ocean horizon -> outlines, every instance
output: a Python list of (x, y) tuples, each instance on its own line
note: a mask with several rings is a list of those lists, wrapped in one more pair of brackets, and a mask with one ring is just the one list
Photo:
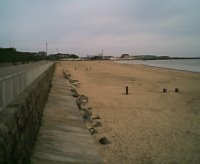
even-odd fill
[(162, 68), (174, 69), (178, 70), (194, 72), (200, 72), (200, 59), (171, 59), (169, 60), (127, 60), (117, 61), (117, 63), (132, 64), (137, 64), (150, 66)]

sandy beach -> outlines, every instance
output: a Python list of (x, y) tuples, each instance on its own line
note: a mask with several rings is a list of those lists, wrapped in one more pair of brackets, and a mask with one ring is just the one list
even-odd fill
[[(169, 164), (200, 163), (200, 73), (195, 73), (173, 70), (137, 65), (118, 64), (113, 62), (99, 61), (62, 61), (64, 67), (72, 76), (72, 78), (77, 80), (81, 83), (77, 88), (78, 93), (85, 95), (90, 99), (87, 106), (91, 107), (92, 114), (100, 116), (101, 127), (96, 127), (97, 133), (92, 135), (99, 153), (103, 159), (108, 164), (114, 164), (118, 163), (123, 164), (163, 163)], [(112, 144), (103, 145), (99, 144), (99, 139), (105, 136), (110, 140)], [(125, 95), (125, 87), (128, 86), (129, 94)], [(167, 88), (167, 93), (163, 93), (163, 88)], [(178, 88), (180, 92), (174, 92), (174, 88)]]

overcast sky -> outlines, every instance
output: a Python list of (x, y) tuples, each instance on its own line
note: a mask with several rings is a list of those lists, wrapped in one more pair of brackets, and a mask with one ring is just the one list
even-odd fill
[(0, 47), (14, 47), (21, 51), (45, 51), (45, 44), (48, 43), (48, 53), (75, 53), (81, 56), (100, 54), (103, 49), (104, 55), (110, 55), (119, 56), (123, 53), (128, 53), (132, 55), (150, 54), (154, 55), (183, 56), (200, 56), (200, 0), (0, 0)]

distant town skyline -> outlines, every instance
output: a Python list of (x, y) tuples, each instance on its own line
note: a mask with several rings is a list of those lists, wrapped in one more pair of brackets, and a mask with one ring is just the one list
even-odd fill
[(103, 51), (105, 55), (119, 56), (124, 53), (132, 55), (150, 55), (178, 57), (200, 57), (200, 22), (199, 18), (200, 12), (200, 0), (170, 0), (166, 1), (156, 0), (103, 0), (99, 1), (89, 0), (61, 0), (57, 1), (53, 0), (19, 0), (15, 1), (11, 0), (1, 0), (0, 11), (0, 47), (14, 47), (19, 51), (46, 51), (46, 43), (48, 43), (48, 53), (73, 53), (81, 56), (94, 55), (98, 55)]

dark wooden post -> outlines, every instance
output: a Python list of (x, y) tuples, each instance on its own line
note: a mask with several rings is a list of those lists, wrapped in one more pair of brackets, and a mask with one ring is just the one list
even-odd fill
[(128, 95), (128, 86), (126, 86), (126, 95)]
[(177, 88), (175, 88), (175, 92), (179, 92), (179, 89)]
[(168, 90), (164, 88), (163, 91), (163, 93), (166, 93), (167, 91)]

